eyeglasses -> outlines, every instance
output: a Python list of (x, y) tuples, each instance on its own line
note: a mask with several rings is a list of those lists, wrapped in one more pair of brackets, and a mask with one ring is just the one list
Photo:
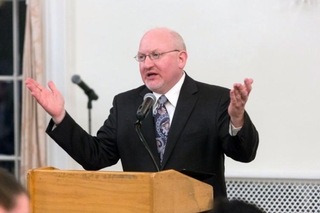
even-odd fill
[(162, 52), (164, 53), (153, 52), (149, 54), (145, 55), (147, 54), (139, 54), (134, 57), (138, 62), (144, 62), (147, 56), (152, 60), (158, 59), (163, 55), (167, 53), (174, 52), (180, 52), (180, 50), (170, 50), (172, 51)]

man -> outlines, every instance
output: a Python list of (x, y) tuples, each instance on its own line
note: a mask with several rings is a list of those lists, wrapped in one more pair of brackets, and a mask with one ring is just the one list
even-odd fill
[[(224, 155), (243, 162), (249, 162), (255, 158), (258, 142), (258, 134), (256, 130), (244, 108), (251, 90), (252, 79), (245, 79), (244, 84), (235, 83), (232, 90), (198, 82), (189, 77), (184, 70), (188, 56), (184, 42), (179, 34), (167, 28), (156, 28), (149, 31), (142, 37), (136, 58), (139, 63), (140, 73), (144, 85), (134, 89), (115, 96), (113, 102), (113, 106), (107, 119), (95, 136), (88, 135), (70, 116), (64, 108), (64, 99), (51, 80), (48, 84), (50, 91), (30, 78), (26, 80), (26, 85), (38, 102), (52, 117), (46, 132), (72, 157), (87, 170), (97, 170), (115, 164), (120, 158), (124, 171), (156, 172), (158, 166), (160, 170), (174, 169), (179, 170), (188, 170), (212, 174), (214, 174), (202, 181), (213, 185), (215, 197), (226, 197), (226, 191), (224, 175)], [(155, 160), (156, 165), (141, 142), (135, 129), (136, 113), (139, 106), (143, 101), (143, 97), (152, 91), (157, 99), (163, 94), (168, 101), (163, 104), (169, 115), (170, 128), (167, 134), (155, 125), (153, 115), (148, 115), (143, 121), (141, 131)], [(158, 111), (154, 105), (153, 109), (155, 116)], [(165, 139), (159, 137), (158, 133), (162, 134)]]
[(17, 181), (13, 175), (4, 169), (0, 167), (0, 213), (28, 213), (30, 212), (29, 201), (29, 197), (28, 193), (22, 185)]

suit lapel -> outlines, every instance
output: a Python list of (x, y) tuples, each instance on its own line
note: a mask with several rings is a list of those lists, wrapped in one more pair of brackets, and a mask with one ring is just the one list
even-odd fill
[(170, 130), (169, 133), (166, 147), (162, 164), (163, 169), (170, 156), (175, 146), (175, 145), (179, 139), (181, 134), (182, 133), (185, 126), (188, 121), (190, 115), (198, 99), (197, 90), (198, 92), (197, 87), (195, 81), (188, 76), (186, 75), (185, 81), (183, 85), (182, 86), (177, 104), (174, 115), (173, 119), (171, 122)]

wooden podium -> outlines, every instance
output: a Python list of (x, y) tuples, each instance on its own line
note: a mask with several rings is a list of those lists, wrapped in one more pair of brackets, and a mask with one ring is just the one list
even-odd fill
[(28, 171), (28, 187), (31, 197), (31, 212), (34, 213), (193, 213), (205, 211), (211, 209), (213, 204), (213, 189), (211, 185), (204, 183), (174, 170), (170, 170), (158, 172), (119, 172), (97, 171), (82, 171), (60, 170), (53, 167), (47, 167), (43, 168), (39, 168)]

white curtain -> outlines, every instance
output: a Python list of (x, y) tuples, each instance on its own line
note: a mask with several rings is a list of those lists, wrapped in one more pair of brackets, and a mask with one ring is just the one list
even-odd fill
[[(46, 166), (46, 136), (45, 132), (46, 124), (46, 113), (30, 94), (23, 81), (22, 98), (21, 133), (21, 154), (20, 177), (21, 182), (26, 185), (27, 175), (28, 170), (31, 169)], [(44, 65), (44, 58), (43, 50), (44, 48), (42, 18), (42, 9), (41, 0), (27, 0), (27, 12), (25, 32), (24, 50), (23, 57), (23, 74), (24, 80), (29, 77), (33, 78), (41, 84), (44, 85), (45, 76)]]

